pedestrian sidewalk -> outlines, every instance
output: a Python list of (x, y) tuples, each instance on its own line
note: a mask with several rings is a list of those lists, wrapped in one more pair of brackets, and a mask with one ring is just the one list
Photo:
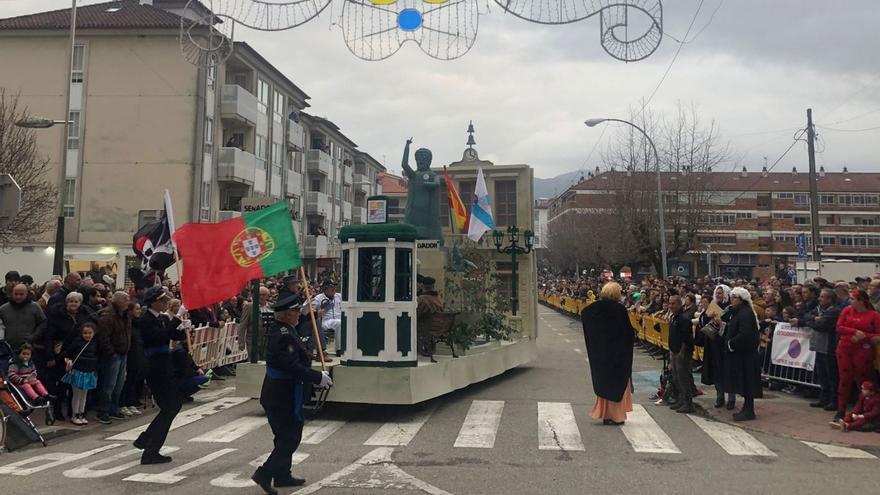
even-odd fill
[[(715, 409), (714, 404), (714, 393), (707, 394), (696, 399), (696, 403), (704, 409), (708, 417), (724, 422), (732, 423), (744, 428), (767, 433), (783, 435), (800, 440), (857, 447), (880, 448), (880, 433), (852, 432), (845, 433), (831, 428), (829, 424), (835, 413), (809, 407), (809, 400), (779, 392), (764, 390), (764, 399), (757, 399), (755, 405), (757, 420), (743, 422), (734, 422), (732, 417), (736, 410), (730, 411), (723, 407)], [(742, 399), (738, 398), (737, 411), (741, 406)]]

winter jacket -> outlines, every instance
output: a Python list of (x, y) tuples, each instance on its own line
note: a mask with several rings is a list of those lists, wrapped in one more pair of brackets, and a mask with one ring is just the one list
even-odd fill
[(101, 355), (108, 356), (117, 355), (126, 356), (131, 346), (132, 328), (131, 320), (127, 311), (120, 311), (112, 304), (100, 312), (97, 328), (97, 338)]
[(73, 369), (86, 373), (96, 371), (97, 365), (98, 345), (95, 338), (87, 342), (80, 336), (78, 336), (67, 343), (64, 347), (63, 352), (64, 357), (74, 361)]
[(838, 318), (840, 314), (840, 309), (833, 304), (825, 309), (818, 305), (808, 314), (802, 324), (804, 326), (812, 329), (812, 333), (810, 341), (810, 350), (825, 354), (834, 353), (836, 349), (837, 339), (835, 331)]
[(23, 363), (16, 357), (11, 362), (8, 369), (8, 378), (10, 382), (16, 385), (20, 385), (25, 383), (32, 384), (37, 381), (37, 370), (32, 360), (27, 363)]
[(875, 393), (870, 396), (872, 397), (867, 397), (861, 394), (857, 403), (852, 411), (853, 414), (862, 414), (867, 422), (875, 422), (880, 421), (880, 394)]
[[(836, 332), (840, 337), (838, 348), (848, 350), (856, 348), (865, 345), (869, 345), (869, 339), (874, 336), (880, 336), (880, 313), (873, 310), (868, 310), (860, 313), (855, 311), (854, 307), (850, 306), (843, 309), (837, 321)], [(855, 335), (858, 330), (862, 332), (867, 336), (863, 340), (857, 343), (852, 343), (851, 336)]]
[(678, 354), (683, 350), (687, 353), (692, 353), (694, 346), (694, 337), (693, 326), (690, 318), (685, 313), (678, 313), (672, 320), (669, 327), (669, 350), (674, 354)]
[(5, 330), (0, 335), (6, 335), (3, 337), (16, 351), (22, 344), (30, 342), (33, 337), (41, 331), (45, 325), (46, 319), (42, 310), (38, 304), (28, 300), (20, 304), (11, 301), (0, 306), (0, 326)]
[(91, 321), (85, 311), (80, 310), (73, 316), (69, 315), (66, 311), (60, 312), (50, 312), (44, 337), (38, 344), (43, 346), (51, 352), (55, 344), (60, 343), (64, 347), (74, 339), (80, 336), (82, 325)]

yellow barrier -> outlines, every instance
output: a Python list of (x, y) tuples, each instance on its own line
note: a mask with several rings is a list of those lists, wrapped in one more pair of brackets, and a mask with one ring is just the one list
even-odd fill
[[(637, 332), (638, 339), (666, 350), (669, 350), (669, 322), (649, 315), (643, 315), (633, 312), (629, 312), (630, 323)], [(541, 290), (538, 294), (538, 300), (560, 311), (573, 315), (580, 315), (589, 304), (587, 301), (546, 293)], [(703, 347), (695, 346), (693, 354), (693, 358), (698, 361), (703, 361), (704, 351)], [(880, 348), (878, 348), (877, 366), (880, 371)]]

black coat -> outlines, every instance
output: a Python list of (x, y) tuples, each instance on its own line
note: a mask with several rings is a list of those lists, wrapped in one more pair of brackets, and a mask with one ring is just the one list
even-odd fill
[(583, 328), (591, 372), (592, 382), (596, 395), (610, 401), (620, 402), (631, 379), (635, 331), (631, 325), (627, 311), (623, 305), (614, 301), (602, 299), (588, 306), (582, 313)]
[[(161, 347), (169, 350), (170, 340), (181, 341), (186, 339), (186, 334), (177, 328), (182, 321), (177, 318), (171, 319), (163, 313), (156, 315), (146, 309), (140, 319), (139, 325), (141, 340), (145, 353)], [(171, 381), (173, 369), (169, 351), (153, 354), (146, 359), (147, 368), (146, 372), (148, 377), (157, 382), (164, 381)]]
[(760, 335), (755, 314), (747, 304), (741, 304), (732, 309), (732, 315), (725, 332), (726, 349), (724, 359), (724, 380), (723, 384), (725, 392), (756, 398), (762, 396), (760, 360), (758, 350)]
[[(724, 336), (718, 335), (714, 338), (707, 337), (700, 329), (709, 324), (712, 319), (704, 313), (701, 316), (697, 326), (697, 330), (695, 338), (695, 344), (703, 347), (704, 351), (703, 358), (703, 365), (701, 373), (701, 383), (705, 385), (723, 385), (724, 377), (724, 357), (726, 353), (726, 344)], [(726, 323), (729, 322), (732, 313), (725, 309), (729, 307), (729, 303), (720, 305), (725, 310), (721, 317), (722, 322)]]
[(294, 327), (277, 321), (270, 328), (267, 334), (266, 367), (287, 374), (290, 379), (278, 379), (270, 377), (268, 369), (262, 386), (260, 402), (266, 409), (286, 410), (294, 408), (294, 397), (296, 385), (306, 383), (319, 384), (323, 374), (311, 368), (311, 356)]

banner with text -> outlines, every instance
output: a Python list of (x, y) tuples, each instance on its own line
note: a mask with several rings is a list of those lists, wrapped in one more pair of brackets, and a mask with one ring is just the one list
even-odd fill
[(811, 330), (807, 328), (793, 327), (788, 323), (778, 323), (773, 336), (771, 355), (771, 362), (776, 365), (804, 369), (813, 372), (815, 361), (815, 352), (809, 349)]

